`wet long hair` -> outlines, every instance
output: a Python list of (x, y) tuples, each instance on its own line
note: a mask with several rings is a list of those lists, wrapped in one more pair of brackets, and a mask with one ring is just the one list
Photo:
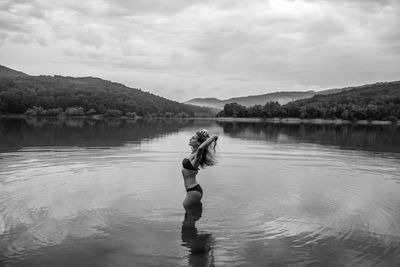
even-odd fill
[[(215, 140), (203, 151), (199, 166), (204, 169), (208, 166), (212, 166), (216, 164), (217, 163), (216, 158), (216, 151), (217, 141)], [(209, 138), (209, 135), (207, 131), (203, 130), (201, 131), (196, 133), (199, 138), (199, 141), (202, 143)]]

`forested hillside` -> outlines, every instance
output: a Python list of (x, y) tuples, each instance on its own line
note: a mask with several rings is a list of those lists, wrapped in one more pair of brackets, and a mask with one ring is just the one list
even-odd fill
[(141, 90), (127, 87), (121, 84), (92, 77), (77, 78), (58, 76), (31, 76), (23, 74), (17, 75), (19, 72), (0, 66), (0, 113), (7, 114), (22, 114), (27, 112), (27, 115), (58, 115), (62, 114), (67, 115), (103, 114), (113, 116), (119, 116), (123, 115), (132, 116), (137, 116), (192, 117), (208, 117), (213, 115), (209, 109), (200, 107), (182, 104)]
[(9, 68), (2, 65), (0, 65), (0, 77), (7, 77), (24, 76), (28, 76), (28, 75), (22, 72), (17, 71)]
[(325, 118), (329, 119), (338, 118), (348, 120), (386, 120), (397, 121), (400, 117), (400, 80), (393, 82), (384, 82), (361, 86), (346, 90), (339, 93), (323, 95), (316, 95), (311, 98), (294, 101), (281, 106), (278, 102), (268, 102), (264, 105), (258, 105), (247, 108), (236, 103), (228, 104), (224, 105), (224, 110), (219, 113), (218, 116), (239, 117), (287, 117), (310, 118)]

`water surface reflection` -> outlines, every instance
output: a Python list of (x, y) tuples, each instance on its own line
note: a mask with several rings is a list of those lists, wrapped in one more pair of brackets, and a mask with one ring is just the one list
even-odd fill
[(201, 218), (202, 214), (202, 203), (193, 206), (185, 207), (185, 213), (184, 220), (182, 223), (182, 245), (188, 248), (190, 252), (188, 258), (188, 266), (214, 266), (214, 258), (213, 253), (214, 239), (211, 233), (198, 232), (198, 230), (196, 227), (196, 222)]
[(102, 120), (71, 118), (58, 119), (56, 118), (28, 118), (22, 119), (9, 119), (3, 118), (0, 122), (0, 152), (15, 151), (22, 148), (31, 147), (51, 147), (55, 146), (76, 147), (110, 147), (121, 146), (128, 142), (138, 142), (155, 138), (160, 135), (169, 134), (175, 132), (184, 127), (190, 127), (194, 125), (194, 120), (180, 119), (163, 120), (159, 119), (137, 120), (108, 119)]
[(223, 129), (225, 133), (232, 137), (239, 138), (243, 138), (251, 140), (263, 140), (271, 142), (284, 143), (309, 143), (332, 146), (336, 146), (345, 149), (368, 151), (387, 152), (391, 152), (400, 153), (400, 127), (395, 125), (357, 125), (349, 124), (339, 125), (295, 124), (254, 123), (248, 122), (217, 122)]
[[(166, 121), (51, 121), (42, 119), (35, 121), (2, 120), (0, 127), (0, 266), (200, 266), (204, 265), (227, 266), (400, 266), (400, 151), (398, 128), (356, 126), (290, 125), (226, 123), (202, 120)], [(217, 166), (199, 171), (198, 178), (204, 190), (203, 206), (183, 211), (182, 201), (186, 193), (180, 171), (182, 158), (190, 152), (187, 142), (195, 130), (204, 128), (219, 135), (217, 150)]]

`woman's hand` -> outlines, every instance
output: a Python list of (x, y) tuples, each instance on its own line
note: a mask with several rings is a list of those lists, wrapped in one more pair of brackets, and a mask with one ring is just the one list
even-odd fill
[(214, 140), (217, 141), (218, 140), (218, 136), (217, 135), (213, 135)]
[(203, 150), (207, 148), (212, 142), (217, 140), (218, 138), (218, 136), (217, 135), (213, 135), (210, 137), (199, 146), (198, 150)]

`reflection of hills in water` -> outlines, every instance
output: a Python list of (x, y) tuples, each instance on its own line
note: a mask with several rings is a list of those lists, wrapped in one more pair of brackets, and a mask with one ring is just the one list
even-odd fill
[(254, 140), (264, 140), (283, 143), (313, 143), (322, 145), (337, 146), (346, 149), (350, 149), (372, 151), (400, 153), (400, 128), (393, 125), (353, 125), (349, 124), (343, 125), (326, 125), (304, 124), (273, 124), (257, 123), (235, 122), (217, 122), (223, 128), (224, 132), (232, 137), (244, 138)]
[(15, 151), (23, 147), (60, 146), (73, 146), (96, 147), (120, 146), (128, 142), (140, 141), (144, 139), (150, 139), (160, 135), (164, 135), (172, 132), (176, 132), (183, 127), (193, 126), (194, 121), (190, 120), (161, 120), (157, 119), (144, 121), (124, 120), (117, 119), (111, 120), (69, 119), (43, 118), (27, 118), (25, 119), (5, 119), (0, 122), (0, 151)]

